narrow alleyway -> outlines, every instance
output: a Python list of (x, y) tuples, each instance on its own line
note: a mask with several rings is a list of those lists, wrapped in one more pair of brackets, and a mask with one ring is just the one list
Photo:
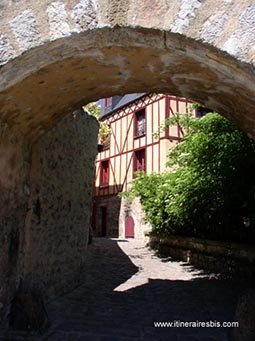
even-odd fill
[(0, 340), (36, 340), (69, 341), (84, 340), (88, 341), (167, 340), (194, 341), (192, 340), (214, 341), (227, 340), (228, 329), (218, 328), (154, 328), (154, 322), (179, 320), (184, 321), (232, 321), (236, 302), (242, 286), (233, 280), (217, 280), (213, 275), (207, 276), (180, 262), (176, 262), (158, 258), (153, 251), (148, 250), (142, 242), (133, 240), (95, 239), (93, 244), (89, 248), (89, 254), (87, 268), (82, 284), (73, 291), (48, 304), (47, 308), (52, 324), (50, 329), (43, 336), (29, 337), (21, 336), (16, 339), (14, 334), (9, 338), (5, 338)]

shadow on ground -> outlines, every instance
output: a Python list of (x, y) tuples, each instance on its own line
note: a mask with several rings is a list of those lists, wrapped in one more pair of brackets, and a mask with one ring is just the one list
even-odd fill
[(81, 340), (105, 341), (130, 340), (211, 340), (227, 340), (228, 329), (218, 328), (154, 328), (154, 321), (172, 321), (176, 320), (185, 321), (232, 321), (234, 317), (234, 312), (239, 294), (246, 288), (246, 284), (236, 280), (220, 280), (205, 278), (196, 279), (188, 281), (154, 279), (143, 285), (121, 292), (113, 290), (140, 270), (132, 263), (127, 255), (120, 248), (116, 240), (98, 239), (91, 246), (88, 253), (87, 264), (83, 277), (83, 283), (72, 292), (52, 302), (48, 302), (47, 308), (52, 325), (45, 335), (30, 336), (14, 333), (7, 334), (0, 340), (68, 340), (72, 341)]

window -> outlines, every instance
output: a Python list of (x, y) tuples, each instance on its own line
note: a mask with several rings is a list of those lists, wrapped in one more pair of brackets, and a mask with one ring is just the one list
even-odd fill
[(100, 165), (100, 186), (108, 186), (109, 184), (109, 160), (104, 160), (106, 161), (102, 161)]
[(200, 118), (206, 115), (207, 113), (212, 112), (213, 112), (213, 110), (203, 107), (199, 107), (196, 111), (196, 117), (199, 118)]
[(135, 128), (134, 135), (135, 137), (139, 137), (145, 135), (146, 129), (146, 124), (145, 109), (143, 109), (135, 113)]
[(134, 160), (133, 169), (134, 173), (138, 171), (144, 171), (145, 173), (146, 169), (145, 153), (145, 149), (140, 149), (134, 153)]

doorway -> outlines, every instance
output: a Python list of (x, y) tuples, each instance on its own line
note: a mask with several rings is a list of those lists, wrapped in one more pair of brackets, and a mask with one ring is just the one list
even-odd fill
[(129, 217), (126, 217), (125, 222), (125, 237), (128, 238), (134, 238), (134, 230), (135, 224), (133, 218), (131, 216), (127, 216)]

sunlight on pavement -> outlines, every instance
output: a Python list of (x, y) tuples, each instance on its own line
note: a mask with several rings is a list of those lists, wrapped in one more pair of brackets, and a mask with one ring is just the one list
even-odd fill
[(129, 290), (136, 287), (141, 286), (149, 282), (150, 279), (168, 280), (171, 281), (175, 280), (190, 281), (199, 278), (203, 278), (207, 277), (202, 271), (197, 270), (183, 262), (178, 262), (169, 260), (167, 261), (156, 256), (153, 250), (149, 250), (145, 245), (145, 241), (141, 240), (135, 240), (130, 239), (126, 243), (118, 241), (118, 245), (121, 249), (129, 258), (132, 263), (140, 270), (126, 281), (115, 288), (114, 291), (118, 291), (121, 292)]

